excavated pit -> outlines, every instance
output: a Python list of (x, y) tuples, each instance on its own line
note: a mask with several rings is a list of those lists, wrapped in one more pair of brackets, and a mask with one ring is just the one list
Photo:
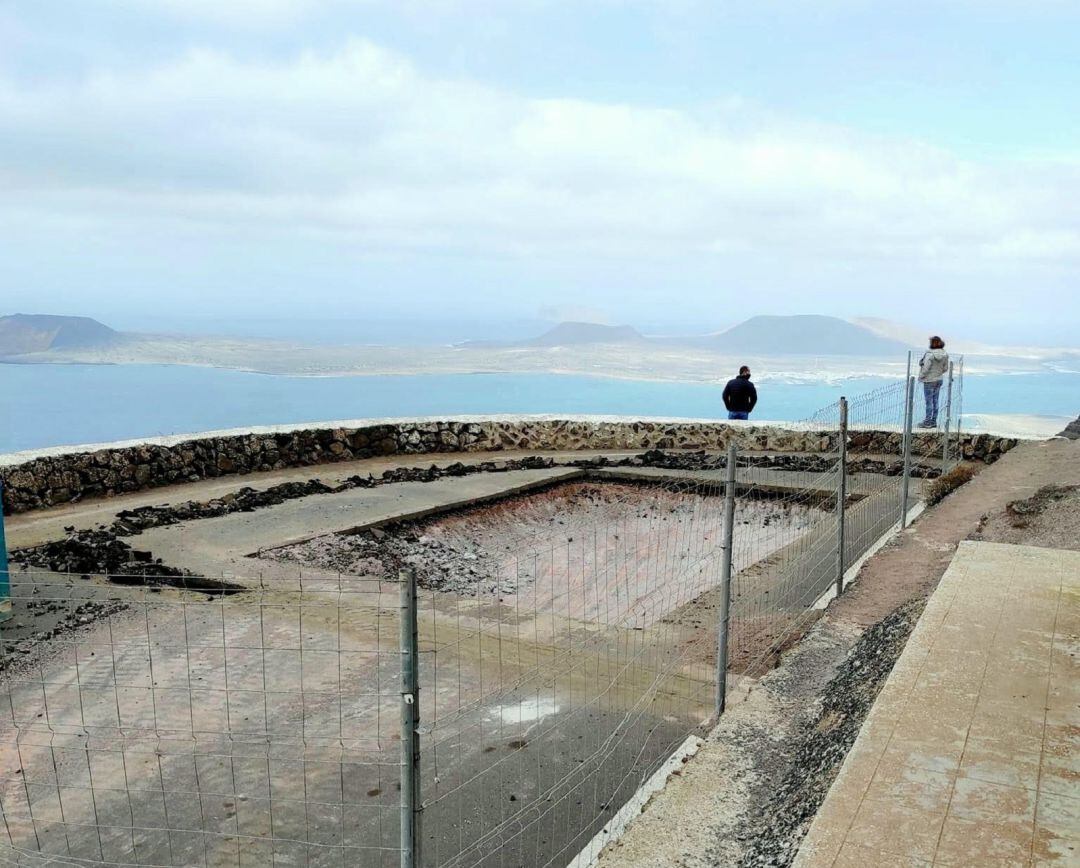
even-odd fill
[[(546, 594), (556, 611), (580, 589), (586, 602), (572, 612), (573, 616), (603, 620), (614, 603), (604, 595), (647, 601), (668, 576), (662, 604), (640, 603), (637, 611), (647, 623), (696, 597), (717, 579), (723, 524), (722, 486), (669, 485), (641, 482), (574, 481), (561, 483), (539, 491), (509, 497), (495, 503), (461, 508), (436, 516), (317, 537), (301, 543), (261, 553), (263, 557), (341, 573), (393, 580), (402, 568), (415, 568), (420, 587), (448, 594), (506, 599), (528, 595), (538, 599)], [(800, 537), (820, 511), (815, 507), (773, 499), (738, 498), (735, 519), (739, 539), (733, 568), (737, 572)]]

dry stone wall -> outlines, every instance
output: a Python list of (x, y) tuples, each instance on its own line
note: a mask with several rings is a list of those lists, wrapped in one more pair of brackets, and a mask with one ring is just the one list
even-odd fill
[[(653, 449), (724, 450), (733, 441), (740, 450), (819, 453), (836, 450), (836, 432), (800, 430), (771, 426), (699, 422), (526, 420), (464, 422), (405, 422), (353, 428), (298, 429), (284, 432), (198, 437), (173, 445), (146, 444), (52, 455), (1, 468), (4, 513), (22, 512), (75, 501), (234, 474), (243, 474), (380, 456), (510, 450)], [(970, 459), (991, 462), (1017, 444), (1015, 440), (980, 434), (963, 436), (963, 454)], [(860, 452), (899, 454), (900, 434), (893, 432), (869, 431), (851, 433), (851, 448)], [(937, 454), (941, 442), (939, 433), (917, 432), (913, 447), (915, 454)]]

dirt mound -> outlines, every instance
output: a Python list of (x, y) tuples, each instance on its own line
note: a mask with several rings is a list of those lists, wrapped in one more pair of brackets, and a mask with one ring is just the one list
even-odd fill
[(1039, 489), (1030, 497), (1011, 501), (1001, 510), (983, 516), (976, 531), (971, 538), (977, 540), (1075, 550), (1080, 550), (1080, 485), (1050, 484)]

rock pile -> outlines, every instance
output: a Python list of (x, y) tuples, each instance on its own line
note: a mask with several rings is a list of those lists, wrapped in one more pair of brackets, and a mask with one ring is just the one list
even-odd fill
[(1054, 485), (1043, 486), (1030, 498), (1011, 501), (1006, 506), (1005, 510), (1011, 524), (1015, 528), (1026, 528), (1033, 519), (1041, 514), (1054, 504), (1063, 502), (1076, 497), (1080, 490), (1080, 486), (1074, 485)]
[[(406, 422), (354, 428), (329, 428), (191, 439), (174, 445), (146, 444), (37, 458), (0, 469), (4, 484), (4, 511), (10, 514), (79, 500), (228, 475), (268, 471), (386, 455), (513, 450), (651, 449), (710, 450), (722, 453), (732, 441), (744, 452), (820, 453), (835, 450), (835, 431), (805, 431), (778, 427), (699, 422), (673, 423), (643, 421), (522, 420), (465, 422)], [(1014, 446), (1017, 441), (981, 435), (963, 435), (962, 450), (966, 458), (991, 462)], [(900, 434), (881, 431), (852, 434), (852, 446), (856, 451), (899, 454)], [(920, 432), (914, 439), (915, 454), (934, 454), (940, 447), (940, 433)]]
[(418, 584), (423, 588), (480, 596), (516, 593), (519, 581), (526, 576), (507, 575), (495, 558), (482, 546), (458, 539), (451, 541), (427, 534), (422, 526), (411, 523), (396, 523), (352, 535), (323, 537), (273, 553), (278, 559), (352, 575), (394, 578), (401, 568), (411, 567), (416, 570)]
[(1063, 431), (1058, 436), (1073, 440), (1080, 439), (1080, 416), (1077, 419), (1069, 423)]
[(114, 532), (107, 530), (79, 530), (69, 528), (68, 536), (63, 539), (13, 551), (10, 557), (12, 563), (25, 567), (59, 573), (80, 575), (84, 578), (94, 575), (107, 575), (110, 581), (116, 584), (166, 585), (202, 591), (231, 592), (240, 591), (242, 587), (225, 581), (193, 576), (186, 571), (163, 564), (161, 560), (153, 558), (152, 553), (134, 549), (119, 539)]
[(69, 528), (68, 536), (64, 539), (14, 551), (11, 555), (11, 562), (21, 565), (61, 573), (69, 573), (83, 575), (128, 572), (142, 572), (161, 568), (175, 575), (179, 572), (155, 563), (150, 552), (136, 551), (107, 530), (76, 530)]

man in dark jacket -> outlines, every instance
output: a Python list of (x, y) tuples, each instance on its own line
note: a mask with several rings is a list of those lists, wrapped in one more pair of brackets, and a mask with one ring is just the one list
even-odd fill
[(723, 399), (725, 406), (729, 412), (728, 418), (734, 420), (747, 420), (757, 401), (757, 395), (755, 387), (750, 381), (750, 369), (746, 366), (741, 366), (738, 377), (728, 382), (723, 392)]

